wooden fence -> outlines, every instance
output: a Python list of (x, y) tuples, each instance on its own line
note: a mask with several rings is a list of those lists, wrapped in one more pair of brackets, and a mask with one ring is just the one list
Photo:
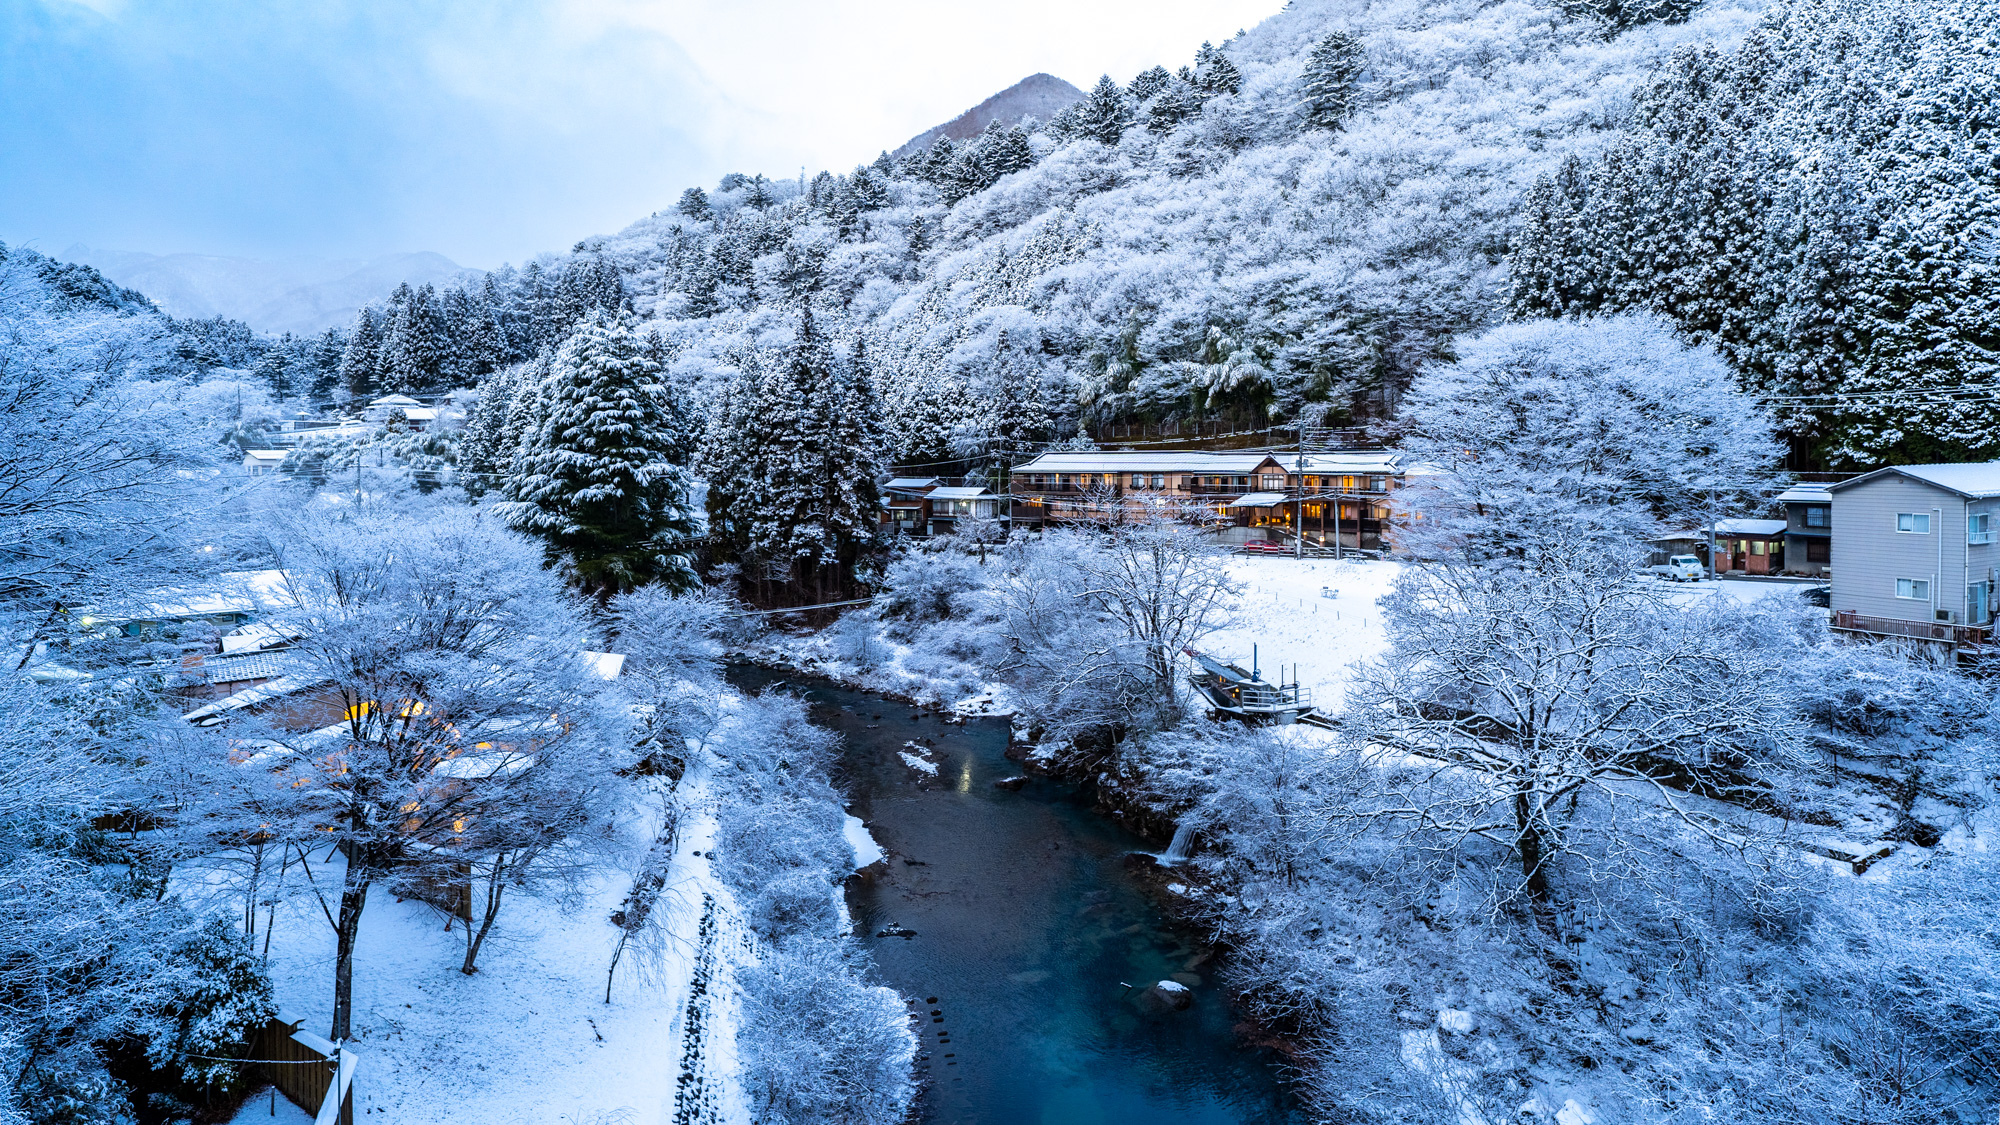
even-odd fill
[[(278, 1019), (270, 1019), (253, 1040), (251, 1057), (259, 1060), (258, 1069), (289, 1100), (309, 1114), (318, 1115), (335, 1080), (339, 1055), (332, 1043)], [(351, 1084), (340, 1106), (339, 1125), (353, 1125)]]

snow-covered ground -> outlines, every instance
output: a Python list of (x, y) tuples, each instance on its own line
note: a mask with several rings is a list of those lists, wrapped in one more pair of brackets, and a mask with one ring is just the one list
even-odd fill
[[(684, 829), (660, 909), (671, 912), (669, 954), (648, 973), (628, 948), (606, 1004), (606, 973), (619, 932), (607, 920), (631, 885), (629, 873), (606, 872), (567, 905), (513, 897), (482, 950), (477, 975), (461, 974), (465, 931), (456, 923), (448, 934), (441, 913), (376, 886), (362, 918), (355, 962), (352, 1048), (360, 1055), (354, 1108), (357, 1120), (379, 1113), (398, 1123), (671, 1121), (683, 1044), (681, 1035), (704, 891), (728, 899), (696, 853), (711, 847), (714, 822), (698, 815)], [(321, 1035), (328, 1030), (332, 1004), (333, 934), (309, 891), (279, 908), (270, 966), (281, 1016)], [(720, 1121), (745, 1119), (733, 1087), (733, 1007), (722, 988), (707, 1022), (707, 1070), (723, 1077)], [(320, 885), (337, 890), (341, 872), (338, 863), (313, 868)], [(268, 1097), (245, 1109), (242, 1121), (270, 1121)], [(718, 941), (725, 953), (737, 947), (731, 924)]]
[(1256, 660), (1265, 680), (1297, 677), (1323, 712), (1340, 708), (1356, 663), (1380, 655), (1387, 645), (1377, 600), (1388, 593), (1402, 567), (1398, 562), (1240, 557), (1231, 560), (1230, 568), (1240, 587), (1240, 599), (1232, 622), (1200, 643), (1205, 651), (1248, 667), (1256, 645)]

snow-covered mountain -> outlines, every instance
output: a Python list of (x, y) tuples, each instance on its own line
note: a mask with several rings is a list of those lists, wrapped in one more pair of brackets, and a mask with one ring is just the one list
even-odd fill
[(893, 151), (891, 156), (898, 159), (928, 148), (941, 136), (960, 142), (976, 137), (995, 121), (1010, 126), (1030, 116), (1044, 122), (1084, 97), (1084, 93), (1065, 80), (1046, 73), (1036, 73), (992, 96), (948, 122), (921, 133)]
[(270, 333), (289, 332), (302, 335), (350, 325), (361, 306), (382, 301), (400, 284), (437, 284), (477, 274), (434, 252), (398, 253), (367, 259), (297, 259), (278, 261), (186, 253), (163, 255), (72, 246), (60, 256), (66, 260), (89, 265), (119, 284), (144, 292), (164, 311), (179, 318), (225, 316)]

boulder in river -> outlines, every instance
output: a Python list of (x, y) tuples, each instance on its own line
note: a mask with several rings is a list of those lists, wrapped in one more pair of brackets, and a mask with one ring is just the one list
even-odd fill
[(996, 780), (992, 783), (994, 787), (1010, 791), (1019, 791), (1029, 780), (1027, 776), (1017, 775)]
[(1185, 985), (1173, 980), (1161, 980), (1142, 991), (1138, 999), (1141, 1008), (1150, 1013), (1187, 1010), (1192, 1005), (1193, 999), (1192, 991)]

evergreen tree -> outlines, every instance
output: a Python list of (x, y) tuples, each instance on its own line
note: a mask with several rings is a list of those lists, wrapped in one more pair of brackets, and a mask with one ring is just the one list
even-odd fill
[(283, 403), (292, 392), (294, 339), (286, 332), (278, 344), (268, 349), (257, 362), (251, 374), (269, 386), (276, 401)]
[(706, 194), (699, 186), (686, 189), (682, 194), (676, 206), (677, 211), (693, 220), (706, 221), (712, 217), (712, 211)]
[(475, 495), (485, 492), (504, 475), (511, 463), (513, 450), (506, 448), (507, 420), (515, 402), (532, 372), (524, 365), (500, 370), (482, 383), (459, 443), (459, 465), (467, 480), (467, 490)]
[(307, 392), (313, 402), (324, 405), (332, 402), (340, 385), (340, 367), (346, 343), (345, 338), (339, 330), (330, 328), (314, 339), (310, 349), (310, 381)]
[(721, 311), (719, 292), (721, 280), (716, 251), (711, 245), (695, 259), (683, 286), (687, 298), (686, 315), (692, 318), (713, 317)]
[(340, 385), (345, 390), (348, 411), (356, 411), (374, 398), (379, 388), (378, 355), (381, 344), (381, 332), (378, 319), (372, 308), (364, 307), (360, 311), (341, 358), (338, 375)]
[(1159, 136), (1170, 133), (1182, 122), (1200, 112), (1202, 101), (1200, 93), (1190, 82), (1176, 78), (1147, 104), (1146, 128)]
[(983, 146), (983, 160), (994, 179), (1033, 167), (1034, 157), (1027, 132), (1019, 124), (1003, 130), (989, 131), (989, 138)]
[(392, 294), (381, 346), (380, 365), (383, 379), (399, 393), (433, 388), (441, 381), (449, 349), (444, 322), (432, 286), (414, 290), (405, 282)]
[(589, 313), (557, 354), (543, 392), (541, 422), (512, 464), (502, 513), (515, 528), (543, 538), (552, 561), (563, 559), (576, 585), (602, 599), (653, 581), (677, 590), (692, 589), (697, 581), (686, 555), (695, 531), (688, 503), (687, 449), (677, 421), (665, 414), (658, 367), (628, 328), (599, 311)]
[(895, 177), (895, 164), (885, 149), (879, 152), (877, 159), (869, 166), (882, 182), (887, 182)]
[(758, 174), (748, 182), (744, 203), (760, 211), (766, 210), (776, 202), (775, 196), (770, 191), (768, 182), (762, 174)]
[(1134, 102), (1143, 103), (1168, 88), (1173, 80), (1171, 73), (1161, 66), (1155, 66), (1138, 74), (1127, 89)]
[(1108, 75), (1104, 75), (1079, 106), (1077, 121), (1078, 135), (1094, 139), (1108, 146), (1115, 146), (1132, 120), (1132, 112), (1124, 92)]
[(1242, 79), (1241, 72), (1222, 51), (1205, 41), (1197, 51), (1193, 72), (1194, 78), (1193, 84), (1204, 97), (1238, 93)]
[(848, 190), (856, 211), (867, 212), (881, 209), (889, 205), (890, 198), (886, 185), (876, 172), (865, 166), (856, 166), (848, 181)]
[(906, 226), (907, 249), (912, 256), (920, 255), (931, 246), (931, 237), (928, 224), (922, 214), (914, 214)]
[(1354, 110), (1359, 76), (1367, 64), (1361, 41), (1349, 33), (1336, 30), (1318, 43), (1310, 54), (1302, 77), (1301, 94), (1305, 121), (1308, 127), (1335, 130), (1343, 125)]

